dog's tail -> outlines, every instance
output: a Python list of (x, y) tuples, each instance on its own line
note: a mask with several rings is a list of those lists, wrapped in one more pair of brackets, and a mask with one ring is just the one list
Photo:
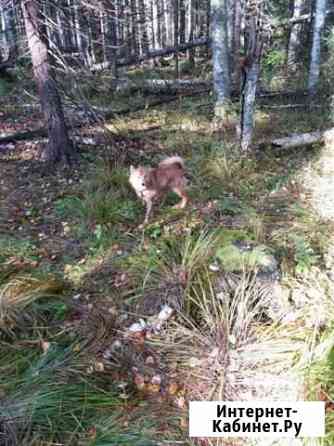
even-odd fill
[(181, 166), (181, 168), (184, 168), (184, 160), (179, 156), (172, 156), (163, 160), (159, 163), (159, 167), (164, 167), (169, 166), (175, 164), (177, 164)]

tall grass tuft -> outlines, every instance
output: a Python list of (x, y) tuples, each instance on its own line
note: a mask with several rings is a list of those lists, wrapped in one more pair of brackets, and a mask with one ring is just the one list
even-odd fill
[(11, 280), (0, 288), (0, 329), (4, 330), (15, 327), (18, 321), (23, 319), (26, 307), (33, 303), (35, 301), (44, 298), (53, 297), (62, 293), (65, 287), (64, 282), (52, 276), (39, 278), (26, 275), (25, 276), (17, 277)]

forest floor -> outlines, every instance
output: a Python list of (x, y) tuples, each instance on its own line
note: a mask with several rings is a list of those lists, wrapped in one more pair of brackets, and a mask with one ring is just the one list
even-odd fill
[[(40, 144), (38, 140), (0, 144), (0, 444), (27, 445), (117, 445), (218, 444), (207, 440), (189, 441), (187, 429), (187, 404), (190, 399), (239, 399), (322, 400), (326, 402), (327, 438), (320, 444), (333, 445), (334, 355), (333, 299), (334, 285), (334, 255), (333, 222), (315, 211), (307, 178), (318, 169), (322, 151), (320, 146), (281, 153), (265, 148), (241, 159), (234, 148), (233, 131), (212, 125), (213, 98), (207, 95), (187, 98), (108, 121), (105, 126), (85, 126), (77, 135), (95, 138), (96, 144), (79, 144), (81, 162), (73, 168), (61, 168), (49, 174), (37, 159)], [(156, 165), (163, 157), (178, 153), (186, 162), (191, 204), (184, 210), (171, 209), (178, 199), (171, 193), (155, 211), (151, 223), (141, 230), (145, 210), (128, 184), (129, 165)], [(256, 114), (256, 143), (265, 143), (275, 137), (327, 127), (322, 114), (308, 111), (263, 107)], [(9, 94), (1, 113), (0, 136), (41, 127), (41, 115), (18, 105), (16, 94)], [(126, 102), (137, 104), (144, 99), (136, 96)]]

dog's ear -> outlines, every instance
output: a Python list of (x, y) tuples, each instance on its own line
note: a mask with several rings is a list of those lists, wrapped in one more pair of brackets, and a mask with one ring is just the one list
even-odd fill
[(130, 165), (130, 174), (132, 174), (133, 173), (135, 169), (134, 166)]

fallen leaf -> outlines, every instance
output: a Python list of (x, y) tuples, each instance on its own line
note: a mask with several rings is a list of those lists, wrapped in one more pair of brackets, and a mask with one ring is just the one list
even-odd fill
[(188, 427), (188, 422), (186, 418), (182, 417), (180, 420), (180, 425), (181, 429), (187, 429)]
[(175, 395), (177, 393), (178, 389), (178, 384), (176, 383), (170, 383), (168, 387), (168, 393), (171, 395)]
[(46, 354), (47, 353), (49, 349), (51, 344), (49, 343), (51, 342), (43, 341), (43, 339), (40, 343), (43, 353), (44, 354)]
[(134, 382), (138, 390), (143, 390), (145, 387), (145, 381), (143, 376), (139, 374), (136, 374), (134, 378)]
[(96, 362), (95, 365), (95, 370), (98, 372), (103, 372), (104, 370), (104, 364), (101, 362)]
[(152, 384), (150, 383), (146, 385), (146, 390), (150, 393), (159, 393), (160, 389), (160, 384)]
[(88, 433), (89, 438), (91, 439), (95, 439), (96, 437), (97, 431), (95, 426), (93, 426), (89, 428), (87, 433)]

